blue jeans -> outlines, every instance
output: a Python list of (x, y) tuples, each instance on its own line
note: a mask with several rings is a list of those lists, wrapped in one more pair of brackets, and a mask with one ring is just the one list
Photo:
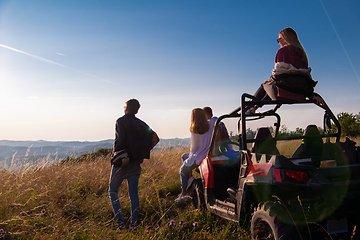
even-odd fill
[(274, 81), (270, 81), (272, 82), (268, 82), (261, 84), (261, 85), (255, 93), (254, 95), (256, 100), (276, 100), (278, 99), (277, 94), (277, 89)]
[[(194, 164), (191, 166), (190, 167), (183, 164), (180, 168), (180, 175), (181, 187), (182, 189), (186, 189), (187, 188), (189, 176), (191, 175), (193, 169), (197, 168), (198, 166), (195, 161)], [(189, 153), (184, 153), (181, 158), (182, 158), (182, 162), (183, 161), (189, 157)]]
[[(123, 217), (122, 210), (118, 194), (121, 185), (124, 179), (120, 176), (119, 172), (120, 168), (112, 167), (111, 176), (110, 174), (109, 194), (115, 216), (115, 218), (118, 222), (123, 223)], [(141, 171), (141, 166), (139, 169), (131, 174), (130, 177), (126, 178), (128, 183), (128, 190), (130, 198), (131, 204), (131, 220), (130, 224), (136, 224), (138, 218), (139, 212), (139, 207), (138, 184)]]

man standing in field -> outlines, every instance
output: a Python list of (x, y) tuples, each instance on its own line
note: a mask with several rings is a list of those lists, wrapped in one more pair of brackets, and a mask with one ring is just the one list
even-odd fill
[(115, 138), (113, 150), (113, 155), (119, 152), (125, 152), (126, 158), (129, 162), (123, 160), (123, 162), (117, 163), (112, 162), (112, 169), (110, 177), (109, 194), (116, 221), (119, 229), (124, 229), (125, 227), (121, 206), (118, 195), (119, 188), (125, 178), (128, 183), (128, 188), (131, 204), (131, 219), (129, 229), (134, 229), (137, 222), (139, 211), (139, 207), (138, 184), (141, 171), (141, 163), (143, 162), (144, 158), (149, 159), (151, 150), (157, 143), (159, 139), (154, 131), (144, 122), (136, 117), (135, 117), (140, 107), (139, 101), (135, 99), (131, 99), (126, 102), (124, 111), (125, 115), (117, 119), (115, 129)]

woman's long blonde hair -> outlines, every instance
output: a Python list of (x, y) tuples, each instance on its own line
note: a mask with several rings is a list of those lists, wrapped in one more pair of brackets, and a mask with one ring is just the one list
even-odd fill
[(294, 49), (300, 56), (303, 63), (307, 66), (308, 66), (308, 60), (307, 55), (303, 47), (298, 38), (296, 31), (289, 27), (284, 29), (279, 33), (279, 34), (281, 38), (282, 38), (292, 46), (299, 48), (297, 49), (294, 48)]
[(191, 120), (190, 131), (191, 133), (202, 134), (206, 133), (209, 129), (210, 128), (204, 111), (200, 108), (196, 108), (192, 110), (191, 115)]

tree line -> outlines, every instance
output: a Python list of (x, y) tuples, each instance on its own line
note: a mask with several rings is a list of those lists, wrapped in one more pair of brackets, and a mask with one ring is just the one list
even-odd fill
[(342, 112), (337, 115), (337, 117), (341, 127), (341, 132), (342, 136), (352, 137), (354, 138), (360, 136), (360, 113), (358, 114), (349, 113), (345, 112)]
[[(355, 138), (360, 136), (360, 112), (359, 114), (355, 114), (346, 112), (342, 112), (338, 114), (337, 113), (337, 118), (341, 127), (341, 136), (344, 137), (348, 137)], [(282, 125), (280, 128), (278, 135), (283, 136), (290, 136), (303, 135), (305, 131), (305, 129), (298, 127), (294, 130), (293, 131), (288, 129), (286, 125)], [(254, 138), (257, 131), (250, 128), (249, 127), (246, 131), (247, 138), (250, 139)], [(273, 134), (274, 130), (272, 126), (269, 127), (271, 133)], [(332, 125), (332, 130), (335, 131), (336, 129), (335, 125)], [(320, 128), (319, 129), (320, 133), (322, 133), (324, 129)], [(232, 136), (233, 133), (231, 131), (230, 135), (235, 138), (236, 138), (236, 136)]]

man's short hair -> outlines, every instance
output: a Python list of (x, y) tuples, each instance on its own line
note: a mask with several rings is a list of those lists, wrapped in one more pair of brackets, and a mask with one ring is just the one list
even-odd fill
[(204, 107), (203, 110), (208, 117), (211, 118), (213, 116), (212, 109), (209, 107)]
[(139, 108), (140, 108), (140, 104), (138, 100), (136, 99), (131, 99), (127, 101), (126, 104), (127, 109), (129, 113), (135, 114), (137, 113)]

